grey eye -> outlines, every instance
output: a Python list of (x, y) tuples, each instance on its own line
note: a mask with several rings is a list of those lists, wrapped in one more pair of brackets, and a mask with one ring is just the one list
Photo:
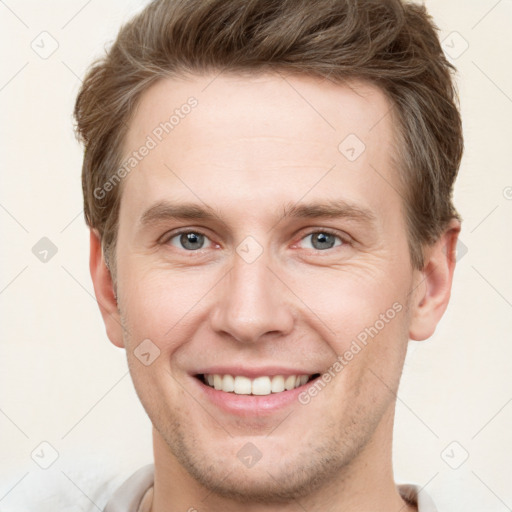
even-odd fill
[[(320, 250), (330, 249), (338, 245), (341, 245), (341, 240), (339, 236), (335, 235), (325, 232), (317, 232), (309, 234), (303, 240), (311, 239), (311, 246), (313, 249)], [(338, 239), (340, 242), (336, 243)]]
[(179, 248), (183, 248), (192, 251), (204, 248), (206, 238), (205, 235), (196, 232), (187, 232), (176, 235), (169, 239), (169, 243), (174, 246)]

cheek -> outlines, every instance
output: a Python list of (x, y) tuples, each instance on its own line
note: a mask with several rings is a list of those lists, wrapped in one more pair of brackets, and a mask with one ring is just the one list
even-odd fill
[[(338, 395), (342, 396), (355, 394), (366, 400), (378, 402), (386, 401), (387, 389), (380, 380), (394, 387), (394, 375), (400, 373), (399, 368), (402, 363), (407, 343), (407, 316), (405, 299), (407, 295), (407, 284), (405, 279), (392, 272), (376, 271), (369, 268), (338, 272), (329, 279), (306, 280), (297, 292), (314, 313), (304, 311), (305, 319), (309, 318), (311, 329), (322, 333), (323, 337), (332, 349), (332, 363), (331, 370), (339, 390)], [(311, 286), (315, 281), (317, 286)]]
[[(215, 285), (215, 279), (209, 279), (209, 273), (204, 270), (197, 272), (184, 271), (178, 272), (152, 267), (149, 271), (132, 265), (124, 268), (125, 275), (119, 275), (125, 284), (120, 295), (123, 315), (126, 321), (126, 326), (130, 333), (139, 338), (149, 338), (163, 350), (169, 351), (172, 340), (183, 337), (183, 333), (193, 326), (198, 314), (206, 304), (208, 291)], [(137, 342), (133, 338), (132, 343)]]
[(368, 267), (329, 270), (321, 269), (315, 273), (311, 273), (294, 281), (294, 291), (304, 304), (310, 312), (306, 317), (311, 317), (311, 311), (324, 323), (327, 330), (343, 343), (349, 338), (354, 337), (360, 332), (378, 322), (381, 328), (381, 314), (385, 315), (386, 326), (398, 317), (402, 318), (398, 310), (405, 310), (404, 300), (407, 288), (406, 283), (401, 281), (399, 276), (386, 271)]

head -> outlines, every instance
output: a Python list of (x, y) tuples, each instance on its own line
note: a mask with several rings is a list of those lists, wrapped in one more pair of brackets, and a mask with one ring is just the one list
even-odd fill
[[(433, 23), (423, 6), (393, 0), (245, 1), (170, 0), (153, 2), (123, 28), (105, 56), (90, 68), (76, 101), (77, 131), (85, 146), (83, 186), (86, 221), (91, 229), (91, 273), (110, 341), (125, 349), (136, 390), (155, 427), (156, 446), (178, 462), (196, 481), (227, 495), (271, 500), (286, 499), (315, 488), (376, 449), (377, 441), (389, 440), (396, 392), (409, 339), (428, 339), (448, 304), (454, 264), (454, 249), (461, 222), (452, 203), (452, 189), (462, 154), (461, 123), (449, 64), (444, 58)], [(270, 366), (273, 374), (296, 368), (308, 375), (332, 375), (318, 380), (317, 392), (306, 384), (298, 400), (278, 411), (243, 414), (221, 408), (207, 397), (200, 375), (238, 368), (247, 371)], [(256, 450), (262, 457), (254, 467), (241, 466), (239, 450)]]

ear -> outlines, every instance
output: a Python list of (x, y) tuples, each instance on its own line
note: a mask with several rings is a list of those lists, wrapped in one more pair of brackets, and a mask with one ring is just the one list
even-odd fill
[(93, 283), (96, 299), (105, 324), (107, 335), (111, 342), (116, 346), (121, 348), (124, 347), (123, 332), (117, 301), (110, 272), (105, 262), (99, 234), (96, 230), (90, 229), (90, 271)]
[(445, 311), (449, 301), (454, 270), (456, 262), (456, 245), (461, 226), (459, 220), (453, 219), (445, 231), (436, 242), (425, 249), (425, 264), (423, 270), (417, 272), (411, 307), (411, 319), (409, 327), (409, 336), (411, 340), (421, 341), (430, 337), (435, 331), (437, 325)]

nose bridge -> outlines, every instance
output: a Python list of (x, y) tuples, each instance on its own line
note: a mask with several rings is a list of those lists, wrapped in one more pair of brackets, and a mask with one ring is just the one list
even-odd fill
[(215, 310), (212, 315), (212, 326), (215, 331), (227, 333), (240, 342), (256, 342), (266, 334), (287, 334), (293, 328), (293, 316), (284, 285), (269, 268), (271, 262), (267, 252), (262, 250), (254, 260), (254, 252), (251, 258), (245, 256), (255, 249), (250, 247), (244, 254), (244, 247), (243, 242), (238, 248), (233, 260), (233, 265), (216, 299)]

